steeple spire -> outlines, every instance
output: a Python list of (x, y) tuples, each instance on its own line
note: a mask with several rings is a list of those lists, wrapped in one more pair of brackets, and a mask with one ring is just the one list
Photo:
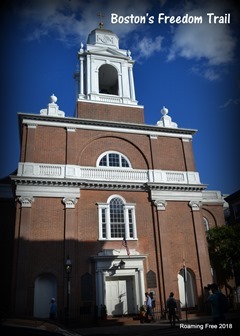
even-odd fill
[(103, 15), (101, 12), (96, 15), (99, 16), (100, 20), (99, 24), (99, 28), (102, 29), (103, 25), (102, 18), (104, 17), (104, 13)]

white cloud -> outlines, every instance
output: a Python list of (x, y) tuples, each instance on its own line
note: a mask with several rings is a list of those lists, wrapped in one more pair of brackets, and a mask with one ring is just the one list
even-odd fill
[(196, 65), (192, 67), (191, 71), (199, 76), (203, 77), (208, 80), (210, 81), (214, 81), (220, 79), (220, 76), (221, 72), (218, 68), (214, 67), (204, 66), (206, 65), (202, 64), (200, 65)]
[(234, 40), (227, 31), (225, 27), (221, 26), (222, 29), (218, 29), (218, 26), (212, 26), (210, 34), (209, 31), (210, 29), (205, 24), (200, 27), (193, 26), (191, 30), (189, 27), (183, 26), (179, 27), (175, 33), (173, 40), (173, 42), (168, 59), (170, 60), (174, 58), (179, 55), (188, 59), (206, 60), (209, 64), (214, 65), (219, 65), (233, 61), (235, 41)]
[(151, 7), (151, 1), (145, 0), (132, 0), (112, 1), (108, 0), (104, 1), (94, 0), (89, 0), (87, 4), (85, 0), (50, 0), (33, 0), (27, 4), (27, 8), (22, 8), (20, 13), (26, 25), (34, 23), (34, 29), (28, 33), (27, 40), (33, 40), (54, 33), (56, 38), (62, 41), (68, 45), (74, 45), (86, 40), (86, 38), (93, 29), (97, 28), (100, 20), (97, 14), (100, 12), (104, 14), (103, 21), (105, 29), (114, 29), (114, 31), (119, 37), (123, 37), (136, 30), (140, 31), (144, 29), (144, 25), (130, 24), (117, 24), (113, 26), (110, 21), (112, 12), (124, 16), (132, 14), (137, 15), (145, 15)]
[[(88, 35), (92, 30), (98, 27), (99, 19), (97, 15), (101, 11), (104, 15), (103, 20), (104, 28), (113, 30), (119, 36), (122, 48), (129, 48), (129, 38), (133, 38), (134, 41), (132, 49), (135, 59), (149, 58), (154, 54), (162, 50), (163, 38), (159, 35), (149, 37), (149, 29), (154, 26), (160, 30), (162, 26), (142, 24), (110, 24), (111, 13), (116, 13), (122, 16), (133, 14), (138, 15), (152, 14), (151, 10), (154, 4), (158, 3), (158, 11), (163, 11), (162, 7), (163, 5), (167, 15), (183, 15), (187, 13), (190, 15), (201, 15), (206, 18), (206, 13), (214, 11), (217, 15), (227, 11), (227, 7), (224, 7), (224, 0), (219, 5), (219, 2), (203, 0), (187, 1), (180, 1), (173, 5), (170, 1), (164, 0), (160, 0), (156, 2), (152, 0), (125, 0), (117, 1), (107, 0), (103, 1), (95, 0), (88, 0), (88, 2), (81, 0), (34, 0), (25, 3), (25, 7), (19, 5), (18, 9), (26, 28), (29, 27), (27, 40), (39, 40), (42, 38), (51, 36), (55, 39), (62, 41), (66, 46), (79, 46), (80, 42), (85, 42)], [(193, 24), (189, 25), (181, 24), (175, 26), (171, 24), (172, 32), (169, 37), (169, 31), (165, 30), (164, 41), (168, 41), (164, 46), (164, 51), (168, 50), (167, 58), (169, 62), (179, 57), (195, 61), (195, 72), (210, 80), (216, 80), (219, 76), (216, 67), (229, 63), (234, 59), (234, 53), (236, 41), (232, 34), (231, 27), (226, 24), (215, 24), (209, 25), (206, 21), (201, 24)], [(173, 7), (168, 11), (168, 5)], [(157, 10), (153, 13), (157, 16)], [(204, 66), (200, 69), (200, 64)]]
[[(189, 59), (202, 60), (206, 61), (210, 65), (219, 65), (231, 62), (234, 57), (234, 49), (236, 44), (236, 40), (233, 37), (229, 26), (225, 24), (215, 24), (209, 25), (206, 21), (201, 24), (186, 24), (188, 25), (180, 24), (174, 31), (170, 51), (168, 56), (168, 60), (172, 60), (178, 56), (180, 56)], [(199, 15), (198, 10), (190, 13), (189, 15)]]
[(139, 38), (137, 41), (135, 46), (134, 44), (133, 50), (135, 54), (135, 59), (138, 60), (142, 59), (143, 58), (148, 58), (152, 56), (155, 53), (161, 50), (163, 38), (162, 36), (158, 36), (155, 38), (143, 37), (143, 38), (139, 40)]

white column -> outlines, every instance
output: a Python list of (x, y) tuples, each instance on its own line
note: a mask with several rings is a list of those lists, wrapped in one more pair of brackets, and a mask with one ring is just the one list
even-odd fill
[[(89, 95), (90, 93), (90, 89), (91, 73), (91, 66), (90, 61), (91, 63), (91, 58), (89, 54), (87, 57), (87, 79), (86, 77), (87, 85), (87, 90), (86, 94)], [(87, 98), (89, 98), (88, 96)]]
[(132, 100), (135, 100), (135, 94), (134, 83), (133, 78), (132, 65), (129, 65), (128, 69), (129, 73), (130, 90), (130, 96)]
[(143, 269), (139, 269), (139, 288), (140, 294), (139, 292), (140, 296), (140, 303), (143, 304), (145, 300), (145, 293), (144, 280)]
[(84, 58), (82, 57), (80, 57), (80, 72), (79, 87), (79, 93), (82, 98), (84, 94), (84, 73), (83, 64)]
[(122, 74), (119, 74), (118, 72), (118, 86), (119, 92), (118, 93), (119, 97), (123, 98), (122, 97), (123, 95), (122, 84), (123, 86), (122, 79)]

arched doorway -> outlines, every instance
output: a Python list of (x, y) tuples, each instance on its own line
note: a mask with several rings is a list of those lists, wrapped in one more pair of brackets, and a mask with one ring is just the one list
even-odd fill
[(109, 94), (114, 95), (118, 95), (118, 73), (116, 68), (111, 65), (107, 64), (105, 64), (101, 66), (99, 70), (99, 93)]
[(47, 318), (49, 317), (49, 313), (50, 303), (51, 298), (56, 298), (57, 292), (57, 285), (55, 276), (49, 274), (47, 275), (40, 275), (40, 276), (36, 278), (35, 282), (34, 291), (34, 317)]
[(181, 308), (185, 308), (194, 307), (196, 306), (196, 296), (195, 279), (194, 275), (189, 269), (185, 269), (183, 268), (179, 271), (178, 278), (178, 284), (180, 300), (181, 304)]

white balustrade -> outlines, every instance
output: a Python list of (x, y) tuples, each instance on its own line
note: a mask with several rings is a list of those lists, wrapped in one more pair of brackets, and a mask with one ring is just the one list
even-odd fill
[(72, 165), (65, 165), (34, 163), (25, 162), (27, 163), (19, 163), (18, 170), (18, 176), (42, 178), (47, 177), (55, 178), (76, 179), (92, 181), (124, 182), (151, 183), (163, 183), (186, 184), (200, 184), (199, 176), (198, 172), (187, 172), (156, 170), (146, 170), (122, 168), (96, 167), (91, 167)]

